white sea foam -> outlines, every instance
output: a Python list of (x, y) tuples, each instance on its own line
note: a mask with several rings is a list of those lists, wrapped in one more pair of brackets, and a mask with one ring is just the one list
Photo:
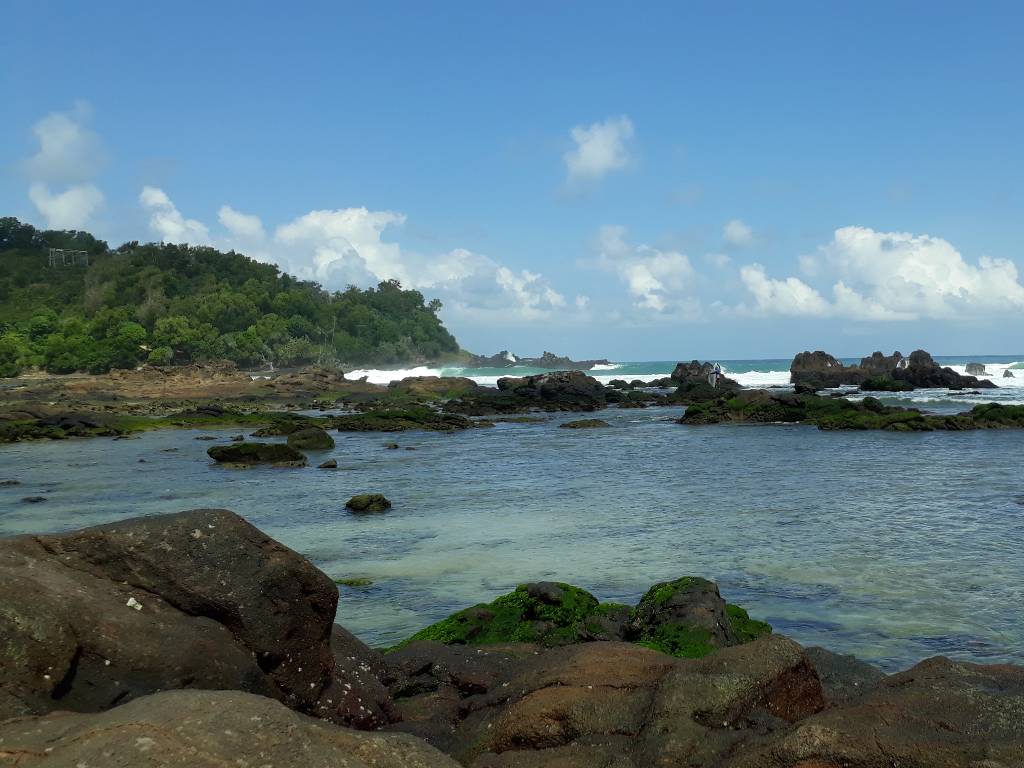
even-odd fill
[(725, 375), (734, 380), (744, 387), (751, 388), (761, 388), (785, 386), (790, 385), (790, 374), (789, 370), (753, 371), (738, 373), (732, 373), (724, 370)]
[(349, 380), (358, 380), (364, 377), (370, 383), (383, 384), (409, 377), (428, 376), (442, 376), (442, 370), (423, 366), (408, 369), (383, 370), (379, 369), (359, 369), (345, 372), (345, 378)]
[(621, 364), (612, 363), (610, 364), (598, 364), (594, 365), (592, 369), (593, 371), (606, 370), (614, 370), (620, 368)]

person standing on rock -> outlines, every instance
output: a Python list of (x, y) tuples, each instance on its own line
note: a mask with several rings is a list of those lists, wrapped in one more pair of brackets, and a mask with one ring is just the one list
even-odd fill
[(722, 375), (722, 368), (720, 364), (716, 362), (714, 366), (713, 370), (709, 377), (709, 382), (713, 387), (717, 388), (718, 383)]

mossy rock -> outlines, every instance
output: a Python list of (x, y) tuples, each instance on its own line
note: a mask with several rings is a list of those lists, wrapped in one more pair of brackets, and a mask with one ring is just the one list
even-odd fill
[(481, 645), (522, 642), (553, 646), (564, 645), (591, 639), (606, 630), (606, 622), (619, 614), (624, 620), (628, 607), (601, 603), (589, 592), (565, 583), (553, 582), (538, 582), (518, 586), (513, 592), (499, 597), (490, 603), (478, 605), (458, 612), (449, 617), (418, 632), (402, 644), (419, 640), (427, 640), (449, 644), (464, 644)]
[(369, 513), (382, 512), (386, 511), (392, 507), (392, 503), (383, 494), (359, 494), (349, 499), (345, 506), (354, 513)]
[(292, 447), (299, 450), (323, 450), (330, 449), (335, 447), (335, 440), (326, 432), (322, 428), (313, 426), (305, 428), (290, 434), (287, 439), (287, 444)]
[(729, 618), (732, 629), (740, 643), (750, 642), (764, 636), (772, 633), (772, 626), (766, 622), (751, 619), (747, 611), (739, 606), (731, 603), (726, 605), (726, 613)]
[(745, 642), (770, 631), (770, 627), (762, 622), (753, 622), (742, 608), (726, 605), (715, 583), (699, 577), (687, 576), (652, 586), (642, 598), (633, 612), (630, 628), (634, 639), (644, 645), (678, 657), (697, 658), (707, 655), (717, 649)]
[(306, 466), (306, 458), (301, 452), (290, 446), (283, 444), (273, 444), (257, 442), (247, 442), (210, 447), (207, 452), (210, 457), (219, 463), (243, 466), (262, 464), (296, 467)]
[(612, 426), (607, 422), (600, 419), (583, 419), (563, 423), (559, 427), (565, 429), (583, 429), (604, 428)]

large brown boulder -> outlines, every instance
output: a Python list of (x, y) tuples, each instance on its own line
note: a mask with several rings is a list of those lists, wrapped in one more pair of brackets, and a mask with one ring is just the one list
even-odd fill
[(763, 747), (743, 753), (728, 764), (731, 768), (877, 768), (899, 765), (917, 768), (948, 768), (956, 765), (974, 768), (1007, 768), (1024, 764), (1024, 668), (1008, 665), (981, 666), (938, 657), (925, 661), (905, 672), (887, 678), (867, 694), (847, 704), (803, 720), (792, 729), (778, 734)]
[(17, 537), (0, 541), (0, 632), (0, 718), (55, 710), (98, 711), (156, 691), (178, 688), (235, 689), (271, 696), (298, 710), (342, 722), (352, 721), (344, 702), (345, 679), (337, 679), (330, 641), (338, 595), (335, 584), (304, 558), (270, 538), (228, 510), (199, 510), (135, 519), (61, 535)]
[(457, 397), (478, 391), (480, 387), (474, 380), (464, 377), (416, 376), (418, 377), (407, 377), (397, 381), (393, 381), (388, 384), (389, 390), (432, 399), (437, 399)]
[(222, 768), (226, 766), (273, 766), (277, 768), (315, 768), (333, 766), (348, 768), (459, 768), (457, 763), (424, 742), (405, 734), (362, 733), (298, 714), (271, 699), (237, 691), (169, 691), (141, 697), (103, 713), (58, 712), (39, 717), (22, 717), (0, 724), (0, 764), (28, 768), (85, 768), (89, 766), (144, 768)]
[[(700, 660), (680, 660), (636, 645), (614, 642), (593, 643), (546, 650), (513, 647), (489, 651), (491, 663), (479, 661), (477, 674), (462, 672), (453, 679), (472, 680), (476, 685), (463, 691), (443, 686), (401, 700), (400, 706), (418, 716), (390, 727), (441, 740), (444, 748), (464, 764), (479, 768), (522, 766), (712, 766), (746, 742), (760, 744), (765, 734), (787, 728), (789, 723), (818, 711), (825, 705), (818, 680), (798, 645), (784, 638), (769, 637), (741, 647), (726, 649)], [(446, 713), (440, 722), (429, 722), (424, 712)], [(469, 648), (453, 651), (466, 657), (462, 669), (470, 664)], [(416, 668), (407, 656), (406, 667)]]

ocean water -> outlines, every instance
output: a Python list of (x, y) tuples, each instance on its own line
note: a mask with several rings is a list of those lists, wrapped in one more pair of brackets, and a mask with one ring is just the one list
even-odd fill
[[(560, 430), (556, 425), (579, 415), (557, 414), (535, 424), (505, 424), (456, 434), (336, 434), (337, 448), (309, 454), (314, 463), (335, 457), (339, 471), (273, 469), (229, 470), (211, 464), (197, 430), (160, 431), (129, 440), (102, 439), (0, 445), (0, 479), (19, 478), (23, 485), (0, 488), (0, 535), (65, 530), (137, 516), (204, 507), (232, 508), (336, 578), (365, 577), (375, 582), (367, 589), (342, 588), (337, 620), (374, 645), (388, 645), (462, 607), (493, 598), (526, 580), (549, 579), (579, 584), (606, 600), (633, 602), (653, 583), (691, 573), (715, 579), (726, 597), (801, 642), (854, 654), (894, 671), (936, 653), (973, 661), (1024, 661), (1024, 474), (1020, 470), (1024, 431), (907, 434), (822, 432), (806, 426), (684, 426), (674, 423), (682, 408), (602, 411), (612, 428), (588, 431)], [(359, 492), (384, 492), (395, 504), (387, 514), (356, 517), (345, 510), (344, 501)], [(777, 362), (725, 361), (731, 375), (771, 378)], [(619, 376), (634, 377), (667, 373), (666, 364), (623, 364)], [(943, 409), (962, 400), (938, 391), (934, 397)], [(30, 494), (48, 497), (38, 505), (19, 501)], [(1016, 395), (1008, 388), (994, 393), (1010, 402)], [(386, 450), (391, 439), (412, 450)], [(225, 440), (238, 429), (209, 432)], [(1016, 363), (1002, 357), (989, 368)]]

